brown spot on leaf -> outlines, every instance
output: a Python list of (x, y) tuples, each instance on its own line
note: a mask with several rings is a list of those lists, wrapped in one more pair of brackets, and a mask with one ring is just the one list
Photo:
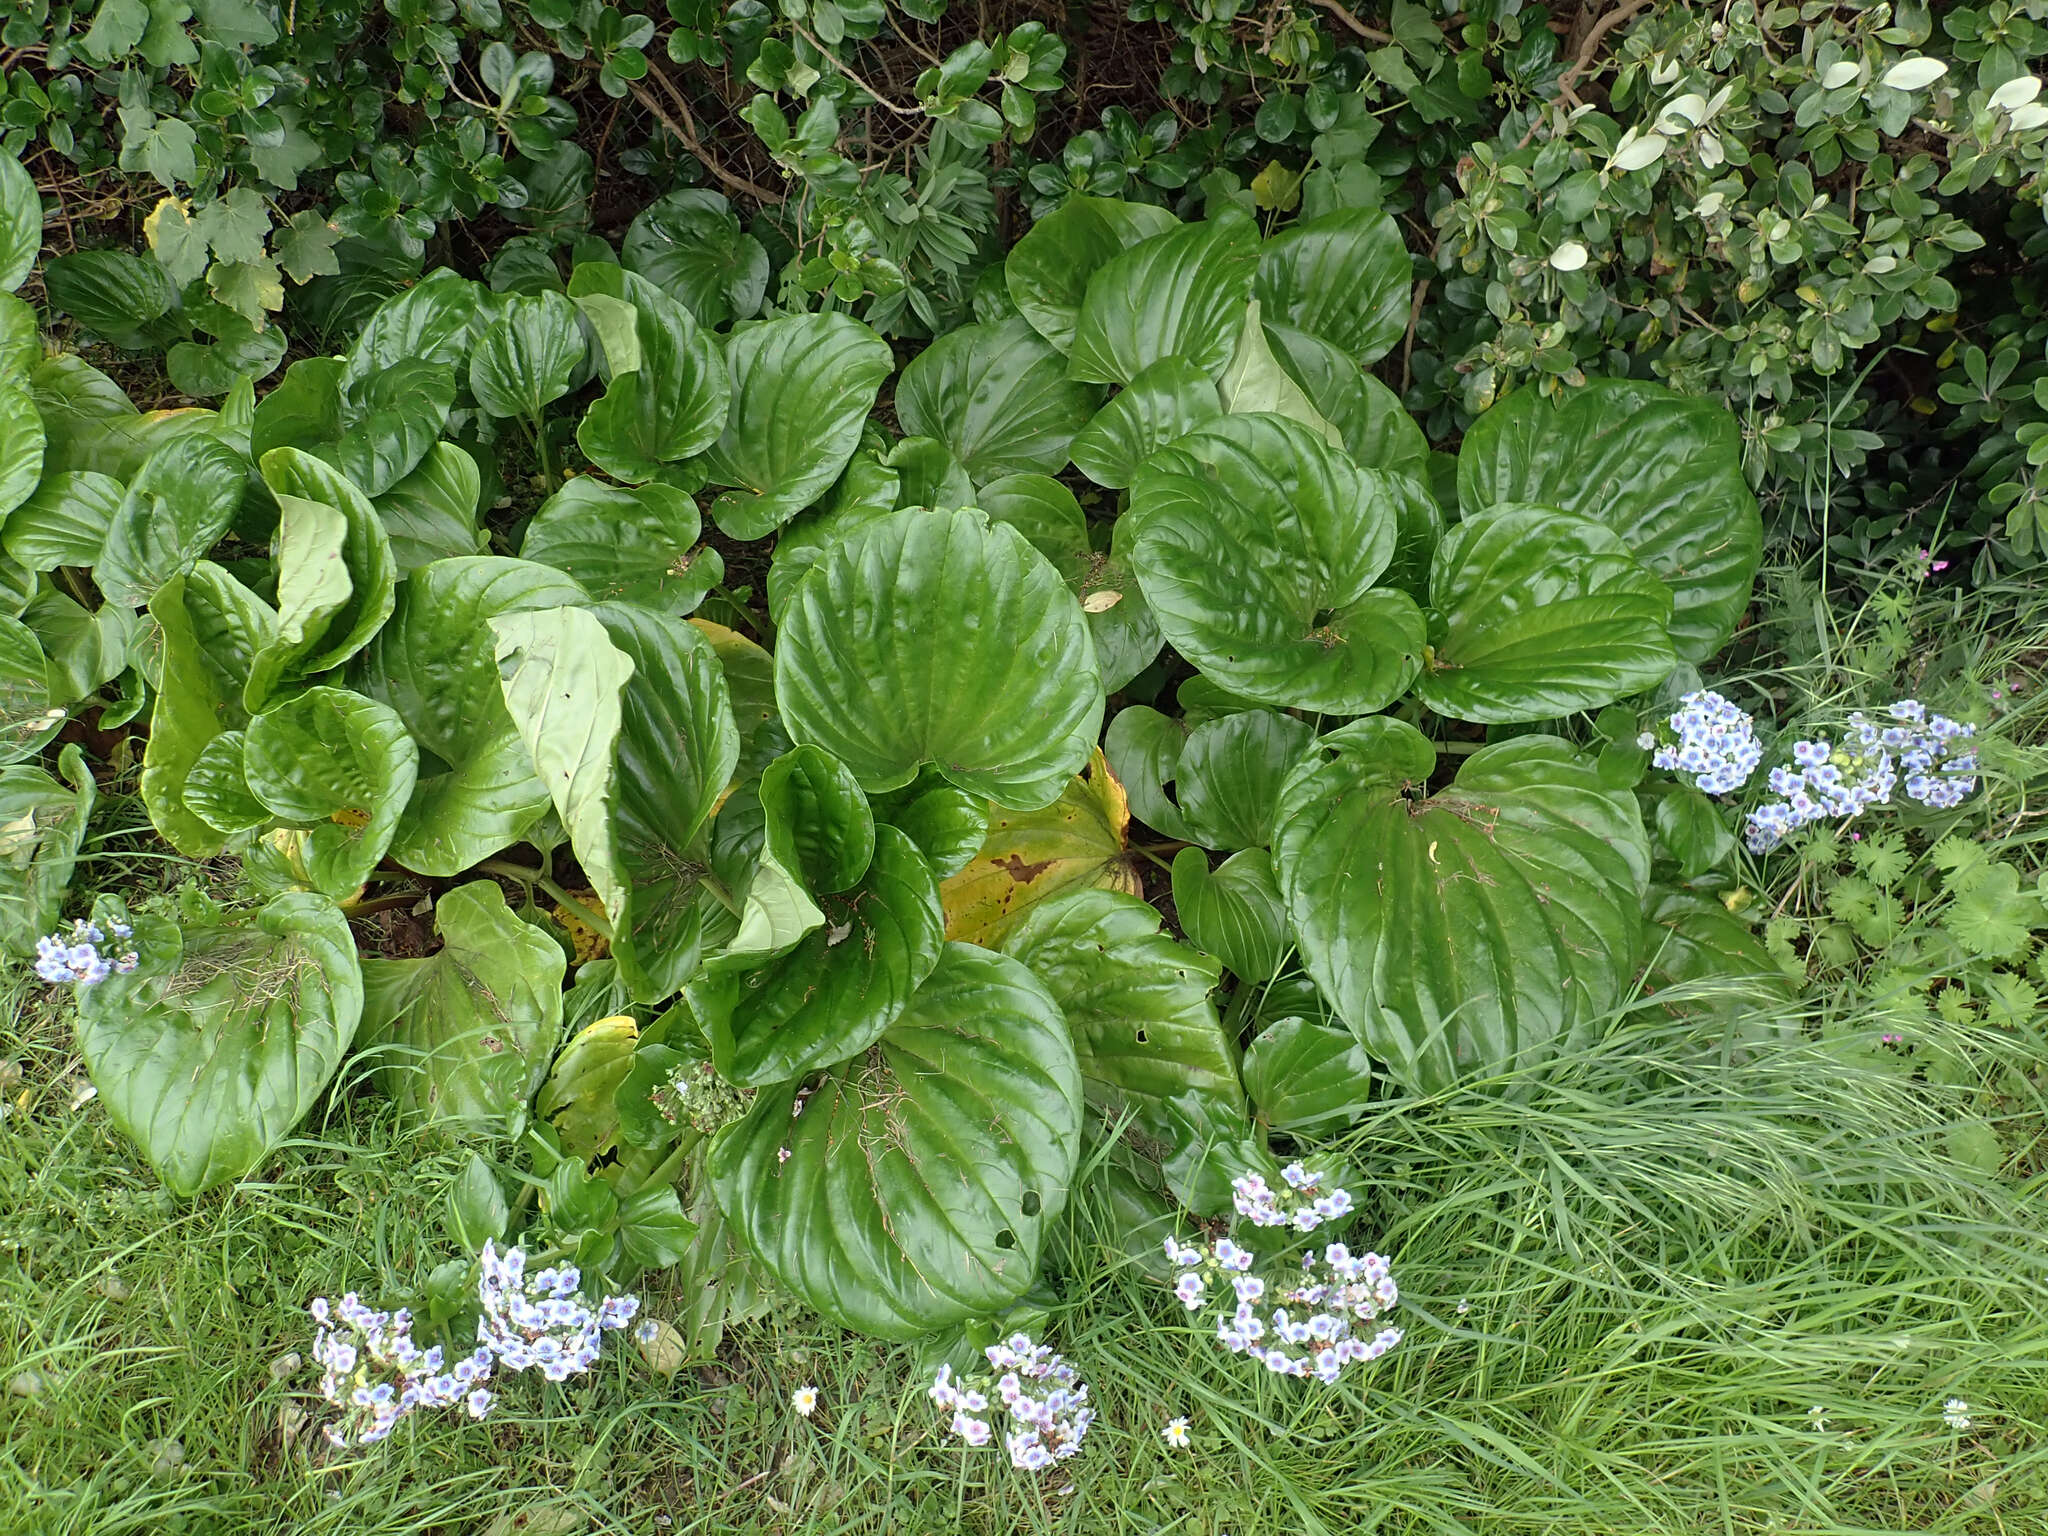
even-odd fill
[(1045, 860), (1027, 864), (1018, 854), (1014, 852), (1001, 859), (991, 861), (995, 867), (1003, 869), (1016, 884), (1026, 884), (1051, 866), (1053, 860)]

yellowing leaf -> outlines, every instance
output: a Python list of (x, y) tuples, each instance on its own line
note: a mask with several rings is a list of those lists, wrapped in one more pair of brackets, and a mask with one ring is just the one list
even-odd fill
[(144, 220), (143, 227), (148, 243), (173, 283), (182, 288), (204, 273), (208, 260), (208, 246), (204, 232), (190, 216), (188, 203), (182, 198), (170, 196), (162, 199)]
[(584, 906), (584, 912), (563, 903), (556, 903), (548, 909), (571, 937), (576, 964), (607, 956), (610, 952), (610, 940), (588, 921), (588, 910), (604, 911), (602, 902), (594, 891), (571, 891)]
[(1127, 851), (1128, 799), (1098, 748), (1092, 756), (1087, 776), (1075, 776), (1057, 800), (1040, 810), (1019, 813), (991, 805), (988, 837), (973, 862), (940, 885), (948, 938), (994, 947), (1033, 905), (1061, 892), (1095, 886), (1142, 896), (1142, 887)]
[(536, 1112), (556, 1127), (565, 1155), (589, 1159), (614, 1143), (618, 1129), (618, 1115), (614, 1098), (617, 1088), (631, 1070), (639, 1026), (631, 1016), (619, 1015), (600, 1019), (583, 1028), (560, 1053), (536, 1101)]

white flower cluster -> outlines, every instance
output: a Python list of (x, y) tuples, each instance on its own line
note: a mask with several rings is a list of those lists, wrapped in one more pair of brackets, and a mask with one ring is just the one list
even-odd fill
[(1313, 1231), (1325, 1221), (1337, 1219), (1349, 1212), (1353, 1203), (1348, 1192), (1339, 1187), (1325, 1194), (1320, 1190), (1321, 1177), (1297, 1161), (1282, 1169), (1286, 1192), (1275, 1192), (1260, 1175), (1252, 1174), (1233, 1180), (1234, 1204), (1238, 1214), (1258, 1227), (1290, 1227), (1301, 1234)]
[(1637, 744), (1653, 752), (1652, 765), (1688, 776), (1702, 793), (1728, 795), (1743, 787), (1762, 759), (1762, 745), (1757, 739), (1751, 717), (1717, 692), (1702, 689), (1681, 697), (1681, 708), (1667, 718), (1666, 726), (1674, 739), (1666, 740), (1656, 733), (1644, 732)]
[(419, 1407), (442, 1407), (464, 1400), (472, 1417), (481, 1418), (488, 1412), (494, 1397), (482, 1384), (493, 1374), (492, 1352), (482, 1347), (444, 1372), (441, 1346), (422, 1349), (413, 1339), (408, 1311), (384, 1312), (366, 1307), (353, 1292), (334, 1302), (318, 1297), (309, 1306), (319, 1328), (312, 1354), (323, 1369), (319, 1390), (328, 1403), (342, 1411), (342, 1418), (323, 1427), (327, 1439), (339, 1449), (374, 1443), (387, 1437), (400, 1419)]
[(949, 1364), (940, 1367), (928, 1395), (940, 1409), (953, 1412), (950, 1431), (971, 1447), (985, 1446), (995, 1438), (990, 1403), (999, 1403), (1014, 1426), (1002, 1439), (1014, 1467), (1035, 1472), (1078, 1453), (1096, 1413), (1088, 1404), (1088, 1388), (1061, 1357), (1021, 1332), (984, 1350), (992, 1373), (968, 1378), (955, 1377)]
[(538, 1368), (547, 1380), (559, 1382), (589, 1369), (600, 1356), (601, 1331), (625, 1328), (639, 1309), (639, 1298), (628, 1295), (607, 1296), (594, 1311), (580, 1298), (581, 1272), (574, 1264), (525, 1273), (526, 1253), (517, 1246), (500, 1253), (487, 1241), (481, 1253), (479, 1344), (505, 1366), (515, 1370)]
[[(108, 941), (108, 934), (91, 921), (79, 920), (73, 923), (68, 935), (53, 934), (41, 937), (37, 943), (35, 971), (42, 980), (59, 985), (92, 986), (117, 973), (126, 974), (135, 970), (140, 958), (131, 947), (110, 959), (101, 953), (98, 946)], [(117, 944), (132, 937), (132, 928), (125, 923), (111, 922), (112, 938)]]
[(1859, 712), (1849, 715), (1850, 735), (1835, 743), (1825, 738), (1797, 741), (1792, 746), (1794, 764), (1773, 769), (1768, 782), (1777, 799), (1748, 814), (1745, 842), (1753, 854), (1769, 851), (1802, 826), (1824, 819), (1853, 817), (1873, 806), (1887, 803), (1903, 769), (1907, 797), (1936, 808), (1953, 808), (1976, 789), (1976, 756), (1968, 743), (1976, 728), (1927, 711), (1922, 703), (1908, 698), (1888, 706), (1891, 725), (1878, 725)]

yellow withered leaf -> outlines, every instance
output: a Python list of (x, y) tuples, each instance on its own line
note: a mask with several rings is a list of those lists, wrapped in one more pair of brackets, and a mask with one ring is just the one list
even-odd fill
[(1142, 896), (1142, 888), (1127, 847), (1128, 797), (1097, 748), (1086, 776), (1076, 776), (1057, 800), (1039, 811), (1015, 812), (991, 805), (987, 840), (969, 866), (940, 885), (948, 938), (994, 947), (1034, 904), (1065, 891), (1096, 886)]
[(620, 1015), (596, 1020), (577, 1033), (558, 1055), (535, 1103), (538, 1115), (554, 1124), (566, 1155), (588, 1159), (615, 1143), (619, 1119), (613, 1095), (632, 1067), (639, 1026), (631, 1016)]

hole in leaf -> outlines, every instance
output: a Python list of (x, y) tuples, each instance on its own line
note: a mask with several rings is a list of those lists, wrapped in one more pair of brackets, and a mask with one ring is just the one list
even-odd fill
[(1011, 1229), (1005, 1228), (998, 1233), (994, 1241), (994, 1246), (1003, 1250), (1014, 1250), (1017, 1245), (1015, 1234)]
[(1034, 1190), (1026, 1190), (1023, 1195), (1020, 1204), (1021, 1213), (1027, 1217), (1034, 1217), (1038, 1215), (1042, 1207), (1040, 1195)]
[(1148, 1043), (1148, 1034), (1145, 1028), (1141, 1026), (1136, 1030), (1135, 1037), (1137, 1043), (1142, 1045)]

